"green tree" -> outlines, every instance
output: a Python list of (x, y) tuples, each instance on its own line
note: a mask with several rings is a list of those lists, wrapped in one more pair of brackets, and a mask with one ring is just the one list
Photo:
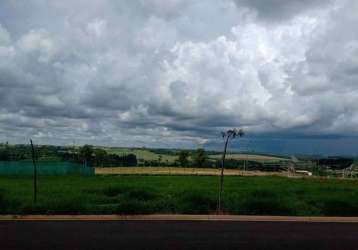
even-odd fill
[(159, 155), (158, 158), (158, 165), (161, 166), (162, 164), (162, 155)]
[(7, 142), (3, 145), (5, 146), (1, 149), (0, 150), (0, 160), (3, 161), (8, 161), (12, 160), (10, 158), (10, 152), (8, 144), (8, 142)]
[(208, 158), (207, 154), (203, 148), (198, 148), (194, 153), (192, 157), (193, 158), (193, 162), (195, 167), (203, 167), (207, 162)]
[(92, 159), (93, 151), (93, 147), (90, 145), (83, 145), (85, 146), (81, 147), (79, 153), (81, 160), (83, 160), (85, 165), (87, 165)]
[(179, 152), (178, 161), (181, 167), (185, 167), (188, 166), (189, 160), (188, 161), (189, 153), (186, 151), (181, 151)]
[(104, 149), (98, 148), (94, 150), (94, 155), (95, 161), (97, 166), (99, 166), (103, 167), (103, 163), (106, 161), (107, 157), (107, 153)]

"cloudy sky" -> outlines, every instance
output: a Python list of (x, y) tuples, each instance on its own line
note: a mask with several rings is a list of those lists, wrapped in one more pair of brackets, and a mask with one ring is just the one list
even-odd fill
[(30, 136), (39, 143), (63, 144), (82, 143), (123, 146), (177, 147), (220, 146), (219, 131), (233, 127), (243, 127), (248, 134), (241, 144), (244, 149), (278, 152), (333, 153), (358, 153), (358, 11), (358, 1), (352, 0), (130, 0), (0, 0), (0, 140), (24, 144)]

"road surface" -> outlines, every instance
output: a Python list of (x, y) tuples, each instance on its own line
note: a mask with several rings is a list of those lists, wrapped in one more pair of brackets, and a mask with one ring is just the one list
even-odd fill
[(5, 250), (18, 249), (54, 250), (59, 249), (180, 249), (291, 249), (307, 250), (312, 249), (335, 249), (339, 250), (352, 249), (358, 249), (358, 223), (342, 223), (316, 222), (312, 223), (304, 222), (266, 222), (232, 221), (0, 221), (0, 248)]

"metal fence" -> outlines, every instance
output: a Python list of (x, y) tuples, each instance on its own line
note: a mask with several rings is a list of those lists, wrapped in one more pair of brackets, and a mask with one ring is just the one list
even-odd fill
[[(64, 161), (37, 161), (37, 174), (40, 175), (54, 176), (69, 175), (79, 175), (90, 176), (95, 174), (94, 168), (90, 167), (86, 167), (82, 165)], [(0, 176), (33, 176), (33, 166), (32, 161), (28, 160), (22, 161), (0, 161)]]

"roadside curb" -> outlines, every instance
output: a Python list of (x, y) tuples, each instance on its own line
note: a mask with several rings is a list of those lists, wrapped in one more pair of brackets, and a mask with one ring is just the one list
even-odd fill
[(358, 217), (302, 217), (280, 216), (252, 216), (230, 215), (0, 215), (0, 221), (211, 221), (256, 222), (300, 222), (313, 223), (317, 222), (322, 223), (358, 223)]

